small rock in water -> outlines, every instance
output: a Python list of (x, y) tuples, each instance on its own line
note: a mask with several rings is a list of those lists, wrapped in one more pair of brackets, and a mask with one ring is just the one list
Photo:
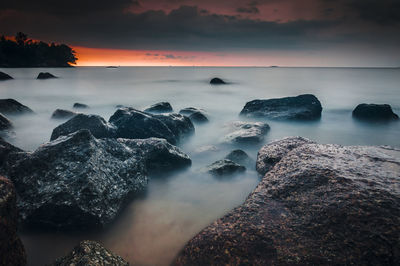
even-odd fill
[(217, 85), (227, 84), (226, 83), (226, 82), (219, 78), (215, 77), (216, 78), (212, 78), (210, 81), (210, 84)]
[(1, 81), (6, 80), (14, 79), (11, 77), (11, 76), (5, 73), (0, 71), (0, 79)]
[(37, 75), (37, 79), (51, 79), (58, 78), (52, 74), (48, 72), (40, 72), (38, 76)]
[(12, 124), (10, 120), (0, 113), (0, 131), (3, 130), (7, 130), (11, 128), (12, 128)]
[(119, 256), (114, 254), (95, 241), (84, 240), (80, 242), (78, 246), (74, 247), (74, 248), (69, 254), (64, 257), (58, 259), (50, 266), (69, 266), (73, 265), (80, 266), (103, 266), (107, 265), (122, 266), (126, 266), (130, 265)]
[(232, 161), (227, 159), (223, 159), (215, 162), (210, 165), (206, 168), (209, 173), (216, 176), (223, 176), (232, 175), (232, 174), (244, 172), (246, 169), (245, 167)]
[(73, 108), (80, 109), (85, 109), (89, 108), (89, 106), (85, 104), (79, 103), (74, 103), (73, 106)]
[(28, 107), (24, 105), (13, 99), (0, 99), (0, 113), (7, 114), (15, 115), (16, 114), (33, 113), (33, 111)]
[(320, 101), (313, 95), (309, 94), (305, 94), (294, 97), (289, 97), (273, 99), (263, 100), (254, 100), (246, 103), (240, 114), (241, 115), (252, 118), (263, 118), (279, 120), (316, 120), (321, 118), (322, 107)]
[(255, 164), (255, 160), (249, 157), (249, 155), (245, 152), (242, 150), (238, 149), (230, 152), (230, 153), (224, 158), (230, 160), (238, 164), (246, 166), (248, 168), (253, 168), (254, 170)]
[(234, 131), (224, 136), (223, 142), (230, 143), (250, 143), (248, 144), (259, 143), (264, 140), (264, 136), (267, 134), (270, 129), (269, 125), (267, 123), (257, 122), (249, 122), (235, 121), (227, 126)]
[(164, 113), (173, 112), (173, 109), (169, 102), (160, 102), (155, 104), (154, 104), (144, 110), (144, 112), (157, 113)]
[(188, 107), (188, 108), (181, 109), (179, 112), (180, 114), (188, 116), (191, 120), (192, 122), (197, 123), (204, 123), (209, 121), (206, 114), (204, 110), (192, 107)]
[(16, 204), (17, 200), (17, 197), (13, 183), (8, 179), (4, 177), (0, 176), (0, 246), (0, 265), (26, 265), (26, 255), (23, 244), (17, 234), (17, 228), (18, 226), (17, 221), (18, 213)]
[(354, 118), (356, 118), (360, 120), (369, 121), (384, 121), (397, 120), (399, 119), (398, 115), (394, 113), (390, 105), (386, 104), (368, 104), (362, 103), (364, 104), (360, 104), (353, 110), (352, 114)]
[(51, 117), (51, 118), (56, 119), (63, 119), (70, 118), (76, 115), (77, 113), (72, 111), (61, 109), (56, 109), (53, 113)]

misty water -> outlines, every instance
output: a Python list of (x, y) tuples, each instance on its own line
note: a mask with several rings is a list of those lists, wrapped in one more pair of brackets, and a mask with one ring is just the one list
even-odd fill
[[(88, 104), (91, 108), (80, 112), (102, 115), (107, 120), (116, 110), (116, 105), (131, 106), (140, 109), (160, 101), (169, 101), (176, 112), (185, 107), (198, 107), (207, 111), (210, 122), (203, 125), (195, 125), (196, 133), (178, 146), (191, 157), (193, 163), (191, 169), (162, 176), (151, 176), (147, 192), (129, 204), (113, 224), (99, 232), (74, 232), (30, 231), (22, 228), (20, 234), (26, 248), (30, 265), (43, 265), (68, 252), (82, 239), (97, 240), (109, 249), (130, 262), (142, 265), (168, 265), (187, 241), (208, 224), (243, 202), (260, 180), (254, 169), (249, 169), (243, 174), (230, 178), (218, 179), (200, 171), (202, 167), (222, 158), (232, 150), (238, 148), (244, 149), (255, 160), (259, 148), (264, 144), (248, 146), (222, 145), (221, 141), (228, 129), (225, 124), (244, 119), (237, 116), (246, 102), (258, 98), (265, 99), (311, 93), (318, 97), (323, 107), (321, 120), (313, 122), (287, 122), (267, 121), (272, 128), (265, 139), (265, 143), (287, 136), (303, 136), (321, 143), (332, 143), (346, 145), (383, 145), (400, 146), (400, 122), (380, 123), (362, 123), (352, 119), (351, 112), (358, 103), (388, 103), (400, 115), (400, 69), (312, 68), (209, 68), (175, 67), (123, 67), (115, 69), (100, 67), (81, 67), (77, 68), (33, 69), (0, 69), (16, 79), (0, 83), (0, 98), (14, 98), (34, 110), (36, 114), (8, 117), (13, 121), (15, 134), (5, 139), (11, 143), (26, 150), (34, 150), (49, 139), (53, 128), (66, 120), (50, 120), (51, 113), (57, 108), (72, 109), (72, 103), (77, 102)], [(50, 80), (36, 80), (37, 73), (47, 71), (61, 78)], [(211, 86), (207, 81), (217, 76), (229, 81), (229, 85)]]

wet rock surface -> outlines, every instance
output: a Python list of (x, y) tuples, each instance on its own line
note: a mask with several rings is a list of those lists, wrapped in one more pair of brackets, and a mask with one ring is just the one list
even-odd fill
[(18, 218), (16, 202), (17, 198), (14, 187), (12, 183), (9, 179), (0, 176), (0, 245), (0, 265), (26, 265), (26, 254), (23, 245), (21, 241), (17, 235), (17, 216)]
[(204, 110), (192, 107), (189, 107), (187, 108), (182, 109), (178, 112), (181, 114), (187, 116), (191, 119), (192, 122), (197, 123), (204, 123), (209, 121), (205, 111)]
[(79, 243), (69, 254), (64, 257), (57, 259), (51, 266), (68, 266), (75, 265), (79, 266), (82, 265), (97, 266), (114, 265), (118, 266), (120, 265), (126, 266), (130, 265), (119, 256), (114, 254), (105, 248), (95, 241), (90, 241), (86, 240)]
[(111, 124), (105, 121), (101, 116), (95, 115), (80, 114), (76, 114), (75, 116), (64, 123), (60, 125), (53, 129), (50, 140), (54, 140), (61, 136), (64, 136), (82, 129), (86, 129), (90, 131), (92, 135), (98, 138), (110, 138), (115, 136), (115, 131), (116, 131), (115, 127)]
[[(398, 265), (400, 261), (400, 243), (399, 239), (400, 225), (400, 150), (388, 147), (349, 146), (310, 144), (305, 143), (285, 154), (266, 174), (255, 190), (251, 193), (244, 203), (210, 225), (189, 241), (175, 261), (175, 265), (354, 265)], [(272, 147), (271, 155), (276, 152), (277, 147)], [(287, 151), (284, 140), (283, 151)]]
[(159, 115), (155, 115), (139, 111), (133, 108), (120, 108), (110, 117), (109, 122), (116, 126), (116, 137), (127, 138), (142, 139), (151, 137), (164, 138), (170, 143), (175, 144), (187, 136), (194, 133), (194, 127), (190, 119), (184, 116), (177, 114)]
[(267, 172), (273, 168), (275, 164), (281, 160), (284, 156), (294, 149), (305, 144), (309, 144), (316, 143), (306, 138), (300, 137), (290, 137), (275, 141), (274, 141), (263, 147), (259, 151), (257, 157), (256, 165), (256, 169), (260, 175), (264, 176)]
[(89, 108), (89, 106), (85, 104), (81, 103), (74, 103), (73, 106), (73, 108), (80, 109), (85, 109)]
[(249, 143), (247, 144), (259, 143), (263, 141), (265, 136), (270, 129), (269, 125), (265, 123), (259, 122), (247, 122), (238, 121), (231, 123), (227, 126), (232, 132), (228, 134), (223, 137), (223, 142), (228, 143)]
[(390, 105), (386, 104), (368, 104), (362, 103), (364, 104), (360, 104), (352, 111), (352, 116), (357, 119), (367, 121), (384, 121), (397, 120), (399, 119), (398, 115), (394, 113)]
[(219, 78), (215, 77), (216, 78), (212, 78), (210, 81), (210, 84), (219, 85), (226, 84), (226, 82)]
[(65, 119), (70, 118), (76, 115), (78, 113), (68, 110), (60, 109), (56, 109), (52, 114), (51, 118), (54, 119)]
[(245, 166), (245, 167), (253, 170), (256, 164), (255, 160), (254, 160), (245, 152), (242, 150), (238, 149), (230, 152), (225, 158), (226, 159), (230, 160), (238, 164)]
[(169, 102), (160, 102), (155, 104), (154, 104), (144, 110), (144, 112), (157, 113), (164, 113), (173, 112), (173, 109)]
[(6, 117), (0, 113), (0, 131), (3, 130), (7, 130), (12, 128), (12, 124), (10, 120)]
[(37, 77), (37, 79), (51, 79), (58, 78), (52, 74), (48, 72), (40, 72)]
[(29, 113), (33, 113), (33, 111), (28, 107), (24, 105), (13, 99), (0, 99), (0, 113), (5, 114), (5, 115), (10, 114), (14, 115), (17, 114)]
[(11, 76), (5, 73), (0, 71), (0, 81), (13, 79)]
[(147, 173), (151, 170), (163, 171), (188, 166), (191, 162), (189, 157), (163, 139), (128, 140), (124, 139), (97, 139), (87, 130), (81, 130), (40, 146), (34, 153), (25, 153), (23, 157), (14, 147), (4, 147), (9, 149), (4, 154), (8, 161), (1, 170), (14, 182), (19, 198), (18, 204), (23, 224), (33, 227), (60, 228), (70, 229), (77, 228), (100, 228), (112, 221), (128, 199), (145, 189), (147, 185)]
[(322, 110), (321, 102), (313, 95), (309, 94), (305, 94), (294, 97), (289, 97), (272, 99), (262, 100), (254, 100), (246, 103), (246, 104), (240, 113), (240, 115), (253, 118), (263, 118), (279, 120), (313, 120), (320, 119)]
[(224, 160), (219, 160), (215, 162), (208, 166), (207, 165), (206, 171), (211, 174), (217, 176), (227, 176), (232, 175), (236, 173), (244, 172), (246, 169), (245, 167), (232, 161), (227, 159), (222, 159)]

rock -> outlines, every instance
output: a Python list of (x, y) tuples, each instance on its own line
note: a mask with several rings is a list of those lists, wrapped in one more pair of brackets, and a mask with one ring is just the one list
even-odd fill
[(204, 110), (192, 107), (188, 107), (188, 108), (181, 109), (179, 112), (180, 114), (188, 116), (190, 118), (192, 122), (197, 123), (202, 123), (207, 122), (209, 121), (206, 114)]
[(10, 120), (0, 113), (0, 131), (4, 130), (8, 130), (8, 129), (12, 128), (12, 124)]
[(77, 113), (72, 111), (61, 109), (56, 109), (53, 113), (51, 117), (51, 118), (56, 119), (63, 119), (70, 118), (76, 115)]
[(20, 239), (17, 235), (17, 209), (16, 202), (17, 198), (14, 187), (11, 181), (4, 177), (0, 176), (0, 247), (0, 265), (26, 265), (26, 255), (24, 247)]
[(5, 114), (12, 114), (10, 115), (18, 114), (29, 113), (33, 113), (33, 111), (28, 107), (24, 105), (13, 99), (0, 99), (0, 113)]
[(217, 152), (220, 150), (217, 146), (211, 145), (207, 145), (198, 147), (194, 150), (195, 155), (196, 154), (201, 154)]
[(353, 117), (361, 120), (370, 121), (382, 121), (395, 120), (399, 119), (398, 115), (393, 112), (391, 106), (387, 104), (368, 104), (362, 103), (364, 104), (360, 104), (353, 110), (352, 115)]
[(13, 79), (11, 76), (5, 73), (0, 71), (0, 81), (8, 80)]
[(110, 138), (115, 137), (115, 133), (116, 129), (113, 125), (107, 122), (101, 117), (97, 115), (77, 114), (76, 115), (64, 123), (60, 125), (53, 129), (50, 140), (54, 140), (61, 136), (64, 136), (82, 129), (86, 129), (90, 131), (93, 136), (97, 138)]
[(305, 144), (309, 144), (316, 143), (306, 138), (300, 137), (289, 137), (276, 141), (272, 142), (265, 146), (260, 149), (257, 156), (256, 166), (256, 170), (263, 176), (270, 170), (272, 169), (274, 165), (278, 162), (288, 153), (292, 150), (296, 148)]
[(40, 72), (38, 76), (37, 75), (37, 79), (51, 79), (58, 78), (52, 74), (48, 72)]
[(227, 126), (234, 131), (224, 136), (223, 142), (230, 143), (259, 143), (263, 141), (265, 136), (270, 129), (269, 125), (267, 123), (257, 122), (247, 122), (235, 121)]
[(91, 266), (103, 266), (107, 265), (124, 266), (130, 265), (120, 257), (114, 254), (102, 246), (98, 242), (85, 240), (79, 243), (69, 254), (64, 257), (57, 259), (51, 266), (69, 266), (73, 265), (82, 266), (86, 265)]
[(154, 104), (144, 110), (144, 112), (157, 113), (164, 113), (173, 112), (173, 109), (169, 102), (160, 102), (155, 104)]
[(110, 117), (109, 122), (116, 126), (116, 137), (134, 139), (143, 139), (151, 137), (164, 138), (169, 142), (173, 144), (177, 143), (188, 134), (192, 134), (194, 131), (194, 127), (190, 119), (179, 114), (159, 115), (155, 115), (139, 111), (133, 108), (120, 108)]
[(254, 100), (246, 103), (246, 104), (240, 113), (240, 115), (253, 118), (263, 118), (281, 120), (313, 120), (320, 119), (322, 110), (321, 102), (313, 95), (309, 94), (305, 94), (294, 97), (289, 97), (273, 99), (263, 100)]
[(189, 157), (163, 139), (130, 140), (122, 139), (97, 139), (87, 130), (81, 130), (67, 136), (58, 138), (54, 141), (44, 144), (32, 153), (26, 153), (24, 157), (20, 156), (19, 160), (13, 160), (12, 151), (7, 155), (13, 162), (6, 164), (6, 174), (14, 182), (19, 198), (18, 205), (23, 223), (28, 226), (64, 229), (82, 229), (89, 228), (93, 229), (103, 227), (112, 221), (130, 198), (146, 188), (148, 179), (147, 175), (148, 171), (162, 171), (186, 167), (191, 164)]
[(248, 167), (246, 168), (250, 168), (254, 169), (256, 163), (255, 162), (252, 158), (250, 158), (248, 154), (242, 150), (238, 149), (230, 152), (225, 158), (226, 159), (230, 160), (236, 163)]
[(210, 81), (210, 84), (217, 85), (227, 84), (225, 83), (226, 82), (222, 80), (222, 79), (215, 77), (216, 78), (212, 78)]
[(85, 104), (79, 103), (74, 103), (73, 106), (73, 108), (80, 109), (85, 109), (89, 108), (89, 106)]
[(222, 159), (224, 160), (219, 160), (206, 167), (207, 172), (208, 172), (213, 175), (218, 176), (223, 176), (232, 175), (232, 174), (244, 172), (246, 169), (245, 167), (227, 159)]
[(25, 156), (25, 152), (22, 150), (12, 145), (5, 141), (0, 137), (0, 175), (2, 175), (6, 176), (8, 171), (8, 170), (12, 164), (13, 166), (17, 160)]
[[(210, 225), (188, 242), (175, 261), (175, 265), (362, 265), (400, 265), (400, 244), (399, 240), (400, 224), (400, 150), (388, 147), (369, 147), (363, 146), (345, 147), (337, 145), (300, 144), (296, 148), (284, 155), (264, 177), (257, 187), (248, 197), (244, 203)], [(283, 151), (287, 150), (284, 143)]]

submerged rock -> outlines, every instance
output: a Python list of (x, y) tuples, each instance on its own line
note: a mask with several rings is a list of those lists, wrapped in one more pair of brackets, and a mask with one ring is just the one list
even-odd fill
[(0, 99), (0, 113), (7, 114), (13, 114), (11, 115), (18, 114), (29, 113), (33, 113), (33, 111), (28, 107), (24, 105), (13, 99)]
[(159, 115), (155, 115), (139, 111), (133, 108), (120, 108), (110, 117), (109, 122), (116, 126), (116, 136), (123, 138), (130, 138), (143, 139), (151, 137), (165, 138), (169, 143), (175, 144), (187, 135), (194, 133), (194, 127), (190, 119), (179, 114)]
[(51, 79), (58, 78), (52, 74), (48, 72), (40, 72), (37, 77), (37, 79)]
[(322, 110), (321, 102), (313, 95), (309, 94), (305, 94), (294, 97), (289, 97), (273, 99), (263, 100), (254, 100), (246, 103), (240, 114), (247, 117), (258, 118), (263, 118), (281, 120), (313, 120), (320, 119)]
[(225, 158), (226, 159), (230, 160), (236, 163), (247, 167), (248, 168), (252, 168), (254, 169), (256, 163), (255, 162), (247, 153), (242, 150), (238, 149), (230, 152)]
[(223, 141), (227, 143), (259, 143), (263, 141), (265, 136), (270, 129), (269, 125), (267, 123), (257, 122), (247, 122), (235, 121), (227, 126), (234, 131), (224, 136)]
[(0, 81), (13, 79), (11, 76), (5, 73), (0, 71)]
[(189, 107), (187, 108), (182, 109), (178, 112), (181, 114), (187, 116), (191, 119), (192, 122), (197, 123), (204, 123), (209, 121), (206, 114), (204, 110), (192, 107)]
[(227, 84), (226, 83), (226, 82), (219, 78), (215, 77), (216, 78), (212, 78), (210, 81), (210, 84), (217, 85)]
[[(364, 265), (398, 265), (400, 261), (400, 244), (399, 240), (400, 224), (400, 150), (387, 147), (370, 147), (364, 146), (345, 147), (337, 145), (301, 144), (287, 153), (287, 139), (283, 142), (282, 151), (277, 151), (277, 142), (273, 144), (271, 154), (285, 154), (266, 174), (255, 190), (250, 194), (244, 203), (210, 225), (188, 242), (175, 261), (175, 265)], [(268, 144), (263, 150), (268, 151)]]
[(17, 198), (14, 187), (11, 181), (4, 177), (0, 176), (0, 247), (0, 265), (26, 265), (26, 255), (23, 244), (20, 239), (17, 235), (17, 208), (16, 204)]
[(316, 143), (306, 138), (300, 137), (289, 137), (276, 141), (272, 142), (265, 146), (260, 149), (257, 156), (256, 169), (260, 175), (264, 176), (267, 172), (273, 168), (275, 164), (281, 160), (284, 156), (294, 149), (305, 144), (309, 144)]
[(217, 176), (224, 176), (231, 175), (237, 173), (243, 172), (247, 169), (245, 167), (232, 161), (227, 159), (223, 159), (215, 162), (208, 166), (206, 169), (210, 174)]
[(155, 104), (154, 104), (144, 110), (144, 112), (159, 113), (164, 113), (173, 112), (173, 109), (169, 102), (160, 102)]
[(164, 171), (189, 166), (191, 162), (189, 157), (163, 139), (128, 140), (124, 139), (97, 139), (87, 130), (81, 130), (45, 144), (32, 153), (26, 153), (17, 159), (11, 148), (6, 157), (13, 163), (6, 163), (4, 172), (15, 184), (19, 197), (19, 208), (23, 223), (30, 226), (44, 226), (48, 228), (97, 228), (102, 227), (112, 221), (130, 197), (142, 191), (147, 187), (147, 172), (152, 171)]
[(51, 266), (69, 266), (74, 265), (81, 266), (79, 265), (98, 266), (108, 265), (123, 266), (128, 266), (129, 264), (120, 257), (114, 254), (102, 246), (98, 242), (85, 240), (79, 243), (69, 254), (64, 257), (57, 259)]
[(8, 130), (8, 129), (12, 128), (12, 124), (10, 120), (0, 113), (0, 131), (4, 130)]
[(74, 103), (73, 106), (73, 108), (80, 109), (85, 109), (89, 108), (89, 106), (85, 104), (79, 103)]
[(362, 103), (364, 104), (359, 104), (353, 111), (352, 113), (353, 117), (361, 120), (370, 121), (382, 121), (395, 120), (399, 119), (398, 115), (394, 113), (390, 105), (386, 104), (368, 104)]
[(56, 119), (63, 119), (70, 118), (76, 115), (78, 113), (68, 110), (60, 109), (56, 109), (53, 113), (51, 117), (51, 118)]
[(92, 135), (98, 138), (109, 138), (115, 136), (115, 130), (116, 130), (114, 126), (107, 122), (101, 117), (97, 115), (75, 114), (71, 119), (53, 129), (50, 140), (54, 140), (61, 136), (64, 136), (82, 129), (86, 129), (90, 131)]

